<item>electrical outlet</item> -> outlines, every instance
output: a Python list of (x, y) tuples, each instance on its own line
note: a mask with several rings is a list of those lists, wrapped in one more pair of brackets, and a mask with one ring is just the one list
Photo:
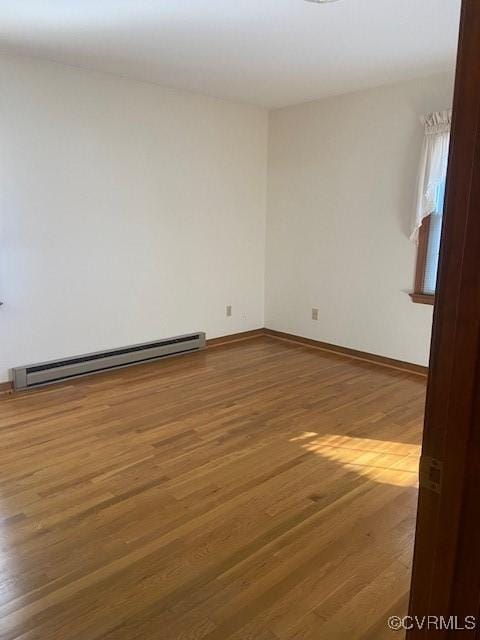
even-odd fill
[(232, 315), (232, 305), (227, 305), (226, 308), (226, 317), (231, 317)]
[(319, 309), (317, 308), (312, 308), (312, 320), (318, 321), (319, 319)]

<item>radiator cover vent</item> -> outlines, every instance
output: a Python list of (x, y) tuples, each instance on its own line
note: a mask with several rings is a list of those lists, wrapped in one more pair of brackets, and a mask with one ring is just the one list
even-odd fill
[(19, 390), (62, 381), (103, 371), (129, 366), (180, 354), (200, 350), (205, 346), (205, 332), (199, 332), (157, 341), (145, 343), (52, 361), (13, 368), (13, 384), (15, 390)]

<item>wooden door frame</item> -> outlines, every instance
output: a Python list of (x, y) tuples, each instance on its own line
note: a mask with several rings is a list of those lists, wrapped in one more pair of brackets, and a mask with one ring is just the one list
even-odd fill
[[(466, 616), (477, 616), (477, 630), (463, 631), (465, 637), (480, 638), (480, 320), (480, 0), (463, 0), (453, 110), (452, 133), (438, 282), (434, 316), (422, 455), (422, 464), (427, 476), (430, 467), (433, 483), (426, 477), (420, 486), (409, 615), (414, 616), (459, 616), (459, 625)], [(458, 635), (459, 630), (414, 629), (407, 633), (407, 638), (443, 638)]]

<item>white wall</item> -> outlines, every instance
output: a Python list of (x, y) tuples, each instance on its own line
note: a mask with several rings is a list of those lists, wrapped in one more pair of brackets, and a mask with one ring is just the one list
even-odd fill
[[(157, 86), (45, 62), (0, 56), (0, 214), (0, 300), (0, 382), (7, 379), (7, 370), (14, 366), (200, 330), (212, 337), (264, 326), (264, 287), (267, 111), (161, 88)], [(225, 318), (225, 304), (233, 304), (233, 318)]]
[[(453, 78), (446, 75), (437, 75), (426, 79), (347, 95), (275, 111), (270, 114), (266, 292), (266, 327), (415, 363), (426, 364), (428, 359), (432, 313), (432, 307), (412, 303), (407, 293), (413, 289), (416, 250), (407, 238), (413, 204), (420, 149), (423, 133), (419, 118), (421, 114), (451, 107)], [(319, 322), (311, 319), (312, 306), (320, 309)]]
[[(419, 152), (423, 134), (419, 115), (451, 105), (453, 79), (446, 74), (270, 112), (256, 108), (165, 89), (149, 84), (32, 59), (0, 56), (0, 203), (0, 313), (0, 382), (7, 379), (9, 367), (199, 330), (213, 337), (263, 326), (421, 364), (427, 363), (432, 309), (410, 302), (416, 251), (407, 237), (414, 196)], [(265, 265), (265, 229), (268, 126), (269, 130), (268, 169), (267, 261)], [(320, 321), (311, 321), (311, 307), (320, 308)], [(225, 318), (226, 304), (233, 304), (233, 318)]]

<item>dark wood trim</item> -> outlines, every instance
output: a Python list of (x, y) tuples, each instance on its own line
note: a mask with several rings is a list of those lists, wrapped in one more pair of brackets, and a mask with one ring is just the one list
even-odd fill
[(427, 258), (428, 246), (430, 230), (431, 216), (427, 216), (424, 220), (419, 230), (416, 266), (414, 286), (414, 291), (411, 295), (412, 301), (424, 303), (421, 297), (425, 295), (424, 290), (425, 277)]
[(428, 371), (427, 367), (390, 358), (383, 356), (319, 341), (312, 339), (303, 337), (293, 334), (286, 333), (269, 329), (265, 329), (264, 334), (271, 337), (298, 343), (333, 353), (339, 355), (364, 361), (369, 363), (391, 368), (419, 375), (426, 376)]
[(422, 304), (433, 305), (435, 304), (435, 296), (431, 294), (411, 293), (410, 296), (413, 302)]
[(253, 330), (234, 334), (227, 335), (220, 337), (206, 340), (207, 347), (215, 347), (245, 340), (266, 336), (308, 346), (342, 356), (352, 358), (366, 362), (407, 372), (422, 376), (426, 376), (428, 372), (428, 368), (424, 366), (358, 350), (340, 346), (307, 338), (293, 334), (278, 331), (266, 328), (261, 328)]
[[(333, 353), (337, 355), (344, 356), (373, 364), (384, 366), (419, 375), (426, 376), (428, 371), (427, 367), (357, 350), (339, 346), (306, 338), (292, 334), (285, 333), (265, 328), (260, 328), (256, 329), (206, 340), (206, 348), (212, 348), (252, 339), (264, 336), (298, 343)], [(12, 382), (0, 383), (0, 395), (14, 392)]]
[(14, 392), (13, 391), (13, 385), (11, 381), (6, 382), (0, 383), (0, 395), (2, 394), (6, 394)]
[(255, 338), (264, 335), (264, 328), (259, 328), (257, 329), (239, 333), (226, 335), (224, 336), (206, 340), (206, 347), (214, 347), (222, 345), (240, 341)]
[(410, 607), (410, 616), (457, 616), (460, 622), (467, 616), (477, 616), (477, 629), (458, 632), (453, 630), (413, 629), (406, 634), (409, 640), (452, 637), (458, 633), (464, 637), (479, 638), (480, 567), (480, 298), (480, 0), (463, 0), (454, 99), (451, 142), (435, 307), (422, 455), (425, 460), (435, 460), (437, 469), (441, 469), (441, 483), (439, 493), (426, 483), (420, 485)]

